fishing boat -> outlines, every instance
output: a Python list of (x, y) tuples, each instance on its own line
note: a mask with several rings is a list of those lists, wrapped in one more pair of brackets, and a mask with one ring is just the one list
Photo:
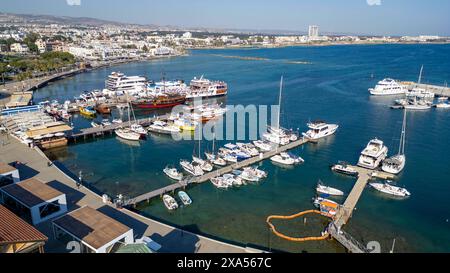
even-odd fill
[(376, 169), (386, 157), (388, 152), (388, 149), (381, 140), (375, 138), (375, 139), (370, 140), (366, 147), (361, 153), (361, 155), (358, 161), (358, 166), (369, 169)]
[(180, 163), (181, 167), (187, 172), (195, 176), (200, 176), (204, 174), (204, 172), (201, 168), (200, 166), (192, 164), (191, 162), (185, 160), (181, 160)]
[(339, 162), (339, 163), (332, 166), (331, 169), (332, 171), (343, 174), (351, 176), (358, 176), (358, 172), (353, 168), (349, 166), (346, 162)]
[(410, 196), (410, 192), (408, 191), (404, 188), (394, 186), (387, 183), (370, 183), (369, 185), (375, 189), (379, 191), (390, 195), (402, 197)]
[(329, 136), (335, 133), (339, 127), (339, 125), (335, 124), (328, 124), (323, 121), (313, 121), (315, 122), (310, 122), (306, 125), (311, 129), (304, 133), (303, 132), (303, 136), (309, 139), (315, 140)]
[(403, 120), (398, 154), (383, 161), (382, 166), (382, 170), (388, 173), (394, 174), (398, 174), (399, 173), (404, 169), (406, 161), (405, 151), (406, 133), (406, 110), (404, 110)]
[(139, 99), (133, 102), (132, 101), (132, 105), (138, 108), (143, 109), (153, 109), (170, 108), (179, 105), (184, 104), (186, 100), (186, 96), (184, 95), (161, 95), (163, 96), (159, 96), (148, 99)]
[(94, 118), (96, 116), (96, 112), (92, 106), (88, 106), (86, 107), (80, 107), (79, 110), (81, 115), (91, 118)]
[(223, 177), (215, 177), (210, 179), (211, 183), (216, 187), (220, 189), (226, 189), (230, 186), (229, 185), (225, 180)]
[(178, 197), (179, 197), (183, 204), (183, 205), (187, 206), (191, 204), (192, 204), (192, 200), (191, 199), (187, 193), (183, 191), (179, 191), (178, 193)]
[(253, 144), (260, 150), (264, 152), (270, 151), (272, 150), (272, 146), (270, 142), (261, 140), (256, 140), (258, 141), (253, 141)]
[(175, 168), (166, 167), (163, 171), (166, 175), (172, 179), (179, 181), (181, 181), (183, 178), (183, 173), (180, 172)]
[(323, 185), (321, 182), (320, 180), (316, 188), (316, 190), (318, 193), (331, 195), (338, 196), (343, 196), (344, 194), (345, 193), (340, 190), (338, 190), (338, 189)]
[(164, 195), (163, 196), (163, 200), (164, 204), (168, 210), (174, 210), (178, 208), (178, 204), (175, 199), (171, 196), (167, 194), (166, 194)]

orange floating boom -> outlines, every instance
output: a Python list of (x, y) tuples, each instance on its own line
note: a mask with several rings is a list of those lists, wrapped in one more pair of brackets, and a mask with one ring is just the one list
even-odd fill
[(296, 242), (316, 241), (323, 240), (327, 239), (329, 236), (328, 232), (322, 236), (318, 237), (305, 237), (301, 238), (291, 237), (283, 234), (277, 231), (275, 227), (271, 222), (272, 219), (276, 219), (291, 220), (300, 217), (304, 215), (315, 213), (320, 215), (325, 216), (321, 211), (315, 210), (307, 210), (309, 211), (305, 211), (292, 215), (288, 216), (284, 216), (274, 215), (267, 217), (266, 222), (269, 226), (272, 232), (277, 236), (286, 240)]

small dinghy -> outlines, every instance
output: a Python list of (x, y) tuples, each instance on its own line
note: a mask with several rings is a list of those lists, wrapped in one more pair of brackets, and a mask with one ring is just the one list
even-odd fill
[(369, 185), (375, 189), (379, 191), (390, 195), (402, 197), (406, 197), (411, 195), (409, 191), (408, 191), (404, 188), (394, 186), (387, 183), (370, 183)]
[(164, 204), (168, 210), (174, 210), (178, 208), (178, 203), (176, 201), (172, 196), (166, 194), (163, 196), (163, 200)]
[(344, 194), (343, 192), (335, 188), (329, 187), (322, 184), (320, 180), (317, 186), (316, 191), (319, 193), (331, 195), (338, 196), (343, 196)]
[(179, 181), (183, 179), (183, 173), (179, 172), (176, 168), (172, 168), (166, 167), (163, 171), (166, 175), (172, 179)]
[(187, 193), (183, 191), (179, 191), (178, 194), (178, 196), (184, 205), (187, 206), (191, 204), (192, 204), (192, 200), (191, 199)]

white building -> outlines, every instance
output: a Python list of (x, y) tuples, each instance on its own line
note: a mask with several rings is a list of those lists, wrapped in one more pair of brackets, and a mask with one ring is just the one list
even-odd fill
[(11, 43), (10, 49), (12, 52), (21, 53), (25, 53), (29, 52), (29, 49), (27, 45), (25, 44), (17, 43), (13, 43), (12, 45)]
[(119, 246), (134, 243), (133, 229), (130, 228), (108, 216), (103, 213), (88, 206), (84, 206), (65, 215), (53, 221), (53, 230), (56, 238), (62, 240), (75, 241), (80, 244), (80, 253), (109, 253), (117, 246)]
[(308, 36), (311, 38), (315, 38), (319, 37), (319, 27), (315, 25), (310, 25), (309, 27)]
[(45, 52), (47, 48), (47, 44), (41, 39), (37, 39), (39, 40), (36, 40), (35, 44), (37, 47), (39, 51), (39, 53), (43, 53)]
[(182, 36), (182, 38), (187, 39), (193, 38), (192, 37), (192, 33), (190, 32), (185, 32)]
[(67, 211), (67, 203), (65, 194), (34, 178), (31, 178), (18, 183), (8, 185), (0, 189), (3, 203), (9, 208), (23, 218), (35, 225), (66, 213)]

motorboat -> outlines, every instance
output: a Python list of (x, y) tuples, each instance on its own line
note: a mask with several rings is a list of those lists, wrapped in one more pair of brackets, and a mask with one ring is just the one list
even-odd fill
[(106, 126), (104, 127), (109, 126), (110, 126), (113, 124), (107, 119), (103, 119), (101, 123), (101, 125)]
[(121, 124), (124, 122), (120, 119), (113, 119), (111, 122), (114, 124)]
[(211, 183), (216, 187), (222, 189), (227, 189), (229, 187), (229, 183), (227, 183), (223, 177), (214, 177), (210, 179)]
[(345, 193), (340, 190), (327, 186), (323, 185), (319, 180), (318, 186), (317, 184), (316, 190), (318, 193), (331, 195), (338, 196), (343, 196), (344, 194)]
[(176, 126), (172, 125), (169, 125), (169, 124), (165, 122), (160, 120), (155, 120), (147, 129), (148, 131), (157, 133), (166, 134), (177, 134), (181, 132), (180, 128)]
[(120, 128), (115, 130), (116, 135), (121, 138), (127, 140), (135, 141), (139, 141), (141, 138), (141, 134), (137, 133), (133, 131), (129, 128)]
[(368, 144), (365, 149), (361, 152), (361, 155), (358, 162), (358, 166), (363, 167), (369, 169), (376, 169), (386, 157), (388, 152), (388, 149), (381, 140), (375, 138), (375, 139), (370, 140)]
[(261, 178), (254, 172), (251, 170), (244, 170), (240, 173), (239, 178), (240, 178), (247, 181), (252, 182), (259, 182)]
[(304, 137), (309, 139), (316, 140), (321, 138), (326, 137), (335, 133), (339, 127), (339, 125), (335, 124), (328, 124), (322, 121), (313, 121), (315, 122), (310, 122), (306, 125), (311, 129), (301, 135), (305, 136)]
[(442, 102), (435, 104), (436, 109), (437, 108), (444, 109), (448, 109), (450, 108), (450, 104), (449, 103)]
[(201, 167), (197, 165), (185, 160), (181, 160), (180, 163), (181, 167), (187, 172), (195, 176), (200, 176), (204, 174), (204, 172)]
[[(263, 179), (267, 177), (267, 172), (264, 171), (259, 169), (256, 167), (244, 167), (242, 173), (247, 172), (250, 176), (248, 177), (255, 177), (259, 179), (257, 180)], [(249, 179), (244, 179), (247, 180)]]
[(406, 110), (404, 110), (403, 122), (402, 126), (402, 130), (400, 139), (399, 148), (398, 154), (383, 161), (382, 166), (382, 170), (388, 173), (394, 174), (398, 174), (399, 173), (404, 169), (406, 161), (405, 151), (406, 133)]
[(132, 131), (141, 135), (141, 136), (145, 136), (147, 135), (147, 131), (144, 128), (144, 127), (136, 123), (135, 123), (130, 126), (131, 131)]
[(369, 91), (371, 95), (378, 96), (399, 95), (404, 95), (407, 91), (407, 89), (400, 83), (392, 79), (388, 78), (387, 78), (380, 81), (379, 81), (375, 87), (376, 88), (370, 88)]
[(173, 121), (173, 125), (184, 131), (195, 131), (198, 124), (198, 122), (187, 119), (178, 118), (174, 120)]
[(239, 177), (232, 174), (224, 174), (223, 177), (226, 182), (226, 183), (230, 184), (234, 186), (239, 186), (243, 185), (242, 179)]
[(260, 150), (264, 152), (270, 151), (272, 150), (272, 146), (270, 142), (261, 140), (256, 140), (258, 141), (253, 141), (253, 144)]
[(179, 181), (183, 179), (183, 173), (180, 172), (175, 168), (166, 167), (163, 171), (166, 175), (172, 179)]
[(164, 204), (168, 210), (174, 210), (178, 208), (178, 204), (175, 199), (171, 196), (167, 194), (166, 194), (164, 195), (163, 196), (163, 200)]
[(93, 121), (92, 120), (91, 125), (93, 128), (100, 127), (101, 125), (101, 124), (95, 121)]
[(271, 160), (271, 161), (282, 164), (287, 165), (292, 165), (300, 163), (304, 160), (302, 158), (296, 157), (291, 156), (289, 153), (283, 152), (270, 158)]
[(227, 161), (219, 156), (209, 153), (205, 152), (205, 155), (209, 161), (215, 165), (220, 166), (225, 166), (227, 165)]
[(353, 176), (358, 176), (358, 173), (354, 168), (350, 167), (347, 163), (343, 162), (339, 162), (338, 164), (332, 166), (331, 169), (332, 171), (343, 174)]
[(188, 205), (192, 204), (192, 200), (187, 193), (183, 191), (179, 191), (177, 194), (179, 198), (182, 202), (184, 206), (188, 206)]
[(259, 151), (257, 150), (253, 144), (249, 143), (236, 143), (236, 144), (241, 151), (253, 157), (259, 155)]
[(408, 191), (404, 188), (394, 186), (387, 183), (370, 183), (369, 185), (375, 189), (381, 192), (395, 196), (403, 197), (410, 196), (410, 192)]

